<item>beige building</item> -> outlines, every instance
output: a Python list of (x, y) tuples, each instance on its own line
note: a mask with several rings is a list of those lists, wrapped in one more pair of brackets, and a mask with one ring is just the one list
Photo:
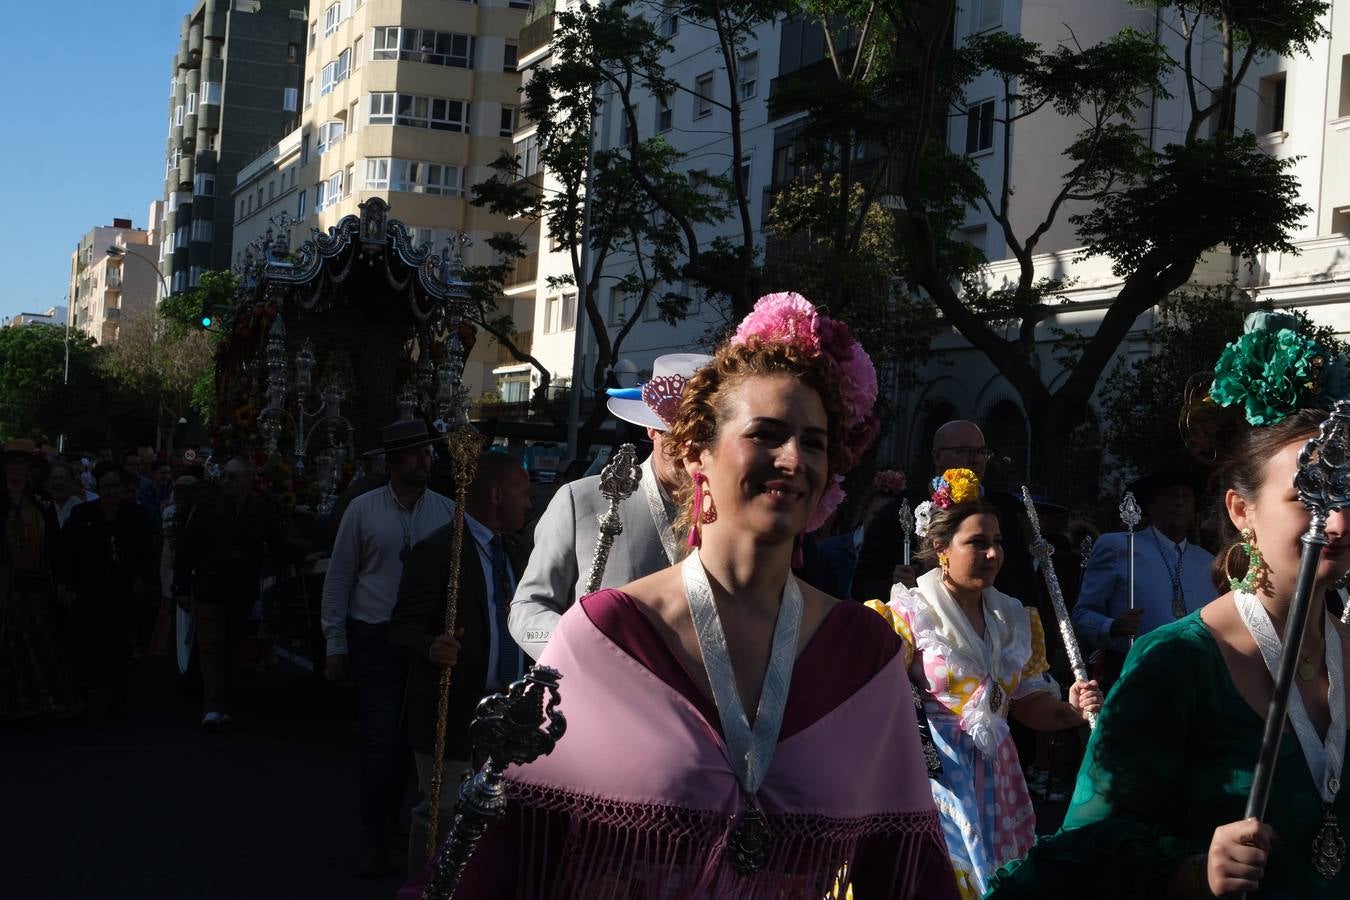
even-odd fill
[[(155, 240), (157, 222), (152, 222), (150, 230), (133, 228), (131, 219), (114, 219), (111, 225), (95, 227), (83, 237), (72, 254), (69, 291), (71, 326), (87, 334), (100, 344), (116, 341), (121, 317), (134, 310), (154, 308), (160, 288), (158, 265), (159, 248)], [(156, 202), (151, 208), (152, 218), (163, 205)]]
[[(517, 42), (530, 0), (480, 0), (474, 3), (431, 0), (339, 0), (310, 5), (299, 128), (241, 170), (234, 196), (234, 263), (238, 265), (249, 242), (264, 234), (283, 211), (293, 220), (291, 246), (298, 246), (314, 229), (327, 230), (373, 195), (388, 201), (392, 216), (410, 226), (418, 242), (429, 242), (439, 251), (450, 233), (463, 232), (473, 241), (465, 256), (471, 264), (493, 261), (487, 238), (510, 223), (468, 203), (471, 186), (491, 176), (490, 164), (511, 147), (520, 80), (516, 70)], [(491, 388), (499, 351), (495, 341), (480, 338), (464, 372), (473, 396)]]

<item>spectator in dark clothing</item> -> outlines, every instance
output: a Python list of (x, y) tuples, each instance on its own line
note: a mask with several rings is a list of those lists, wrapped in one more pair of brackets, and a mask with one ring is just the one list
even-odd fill
[(149, 513), (133, 501), (137, 480), (129, 470), (113, 461), (101, 461), (93, 470), (99, 500), (74, 507), (61, 533), (67, 581), (75, 594), (76, 665), (81, 689), (86, 692), (99, 686), (109, 689), (109, 714), (116, 719), (125, 716), (135, 649), (136, 625), (146, 604), (158, 604), (158, 576), (152, 525)]
[(276, 511), (253, 493), (255, 470), (252, 461), (238, 456), (224, 466), (219, 496), (199, 499), (184, 524), (178, 540), (174, 564), (174, 596), (191, 593), (203, 689), (203, 727), (212, 732), (231, 722), (228, 712), (230, 673), (251, 612), (258, 598), (267, 551), (297, 563), (318, 557), (287, 539)]

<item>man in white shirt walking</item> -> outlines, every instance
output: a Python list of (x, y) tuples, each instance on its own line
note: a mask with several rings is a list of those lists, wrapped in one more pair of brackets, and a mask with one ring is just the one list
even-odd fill
[(383, 446), (375, 452), (385, 454), (390, 483), (353, 499), (341, 519), (324, 586), (321, 623), (326, 642), (326, 675), (335, 681), (350, 671), (357, 687), (362, 736), (360, 794), (363, 846), (357, 864), (357, 875), (374, 878), (389, 869), (389, 843), (400, 801), (407, 761), (400, 749), (400, 720), (405, 664), (388, 644), (388, 623), (397, 599), (404, 564), (414, 545), (453, 520), (454, 501), (427, 489), (432, 460), (431, 444), (439, 440), (419, 419), (395, 422), (383, 429)]

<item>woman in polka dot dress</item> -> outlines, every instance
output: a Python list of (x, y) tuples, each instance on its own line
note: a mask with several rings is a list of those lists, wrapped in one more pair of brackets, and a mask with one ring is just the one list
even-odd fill
[(1043, 628), (1037, 612), (992, 587), (1004, 559), (996, 511), (982, 502), (977, 478), (968, 470), (950, 470), (934, 482), (934, 501), (921, 505), (918, 515), (923, 544), (921, 555), (939, 564), (920, 578), (914, 591), (895, 585), (889, 605), (873, 600), (867, 605), (885, 617), (904, 641), (909, 677), (921, 690), (943, 772), (929, 781), (963, 898), (980, 898), (988, 879), (1001, 864), (1024, 855), (1034, 839), (1034, 812), (1007, 723), (1009, 713), (1031, 728), (1050, 732), (1084, 725), (1083, 713), (1099, 709), (1103, 698), (1095, 682), (1077, 683), (1070, 689), (1068, 702), (1061, 701), (1059, 687), (1048, 675)]

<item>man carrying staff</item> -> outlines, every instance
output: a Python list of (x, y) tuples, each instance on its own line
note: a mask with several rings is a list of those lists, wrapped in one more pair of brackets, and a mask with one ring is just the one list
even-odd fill
[(366, 455), (385, 454), (389, 484), (355, 498), (343, 513), (325, 580), (320, 619), (327, 646), (326, 675), (332, 680), (343, 679), (349, 667), (357, 688), (362, 737), (359, 796), (364, 844), (356, 862), (359, 877), (376, 877), (389, 870), (389, 846), (406, 774), (404, 755), (400, 750), (400, 719), (405, 677), (405, 663), (388, 641), (389, 621), (395, 606), (404, 565), (414, 546), (453, 520), (454, 501), (427, 489), (433, 457), (431, 445), (444, 438), (431, 432), (420, 419), (394, 422), (383, 429), (383, 447)]
[(1134, 609), (1130, 608), (1128, 533), (1122, 532), (1104, 534), (1096, 542), (1083, 573), (1082, 585), (1072, 616), (1075, 629), (1087, 647), (1111, 651), (1103, 675), (1113, 681), (1132, 640), (1198, 609), (1219, 595), (1210, 575), (1213, 555), (1188, 541), (1188, 533), (1194, 523), (1199, 479), (1191, 473), (1178, 470), (1154, 472), (1129, 486), (1147, 513), (1147, 527), (1136, 532), (1134, 545), (1135, 569)]
[[(640, 486), (618, 508), (625, 528), (611, 550), (600, 588), (623, 585), (675, 563), (678, 554), (671, 526), (677, 514), (672, 498), (676, 483), (675, 470), (663, 451), (664, 434), (674, 419), (687, 380), (711, 358), (700, 354), (670, 354), (655, 359), (652, 379), (635, 392), (619, 392), (608, 401), (608, 409), (620, 419), (646, 428), (654, 452), (643, 462)], [(598, 474), (569, 483), (559, 488), (536, 526), (534, 550), (511, 603), (509, 622), (511, 634), (531, 658), (539, 658), (562, 614), (578, 597), (595, 550), (598, 533), (598, 517), (607, 507)]]

